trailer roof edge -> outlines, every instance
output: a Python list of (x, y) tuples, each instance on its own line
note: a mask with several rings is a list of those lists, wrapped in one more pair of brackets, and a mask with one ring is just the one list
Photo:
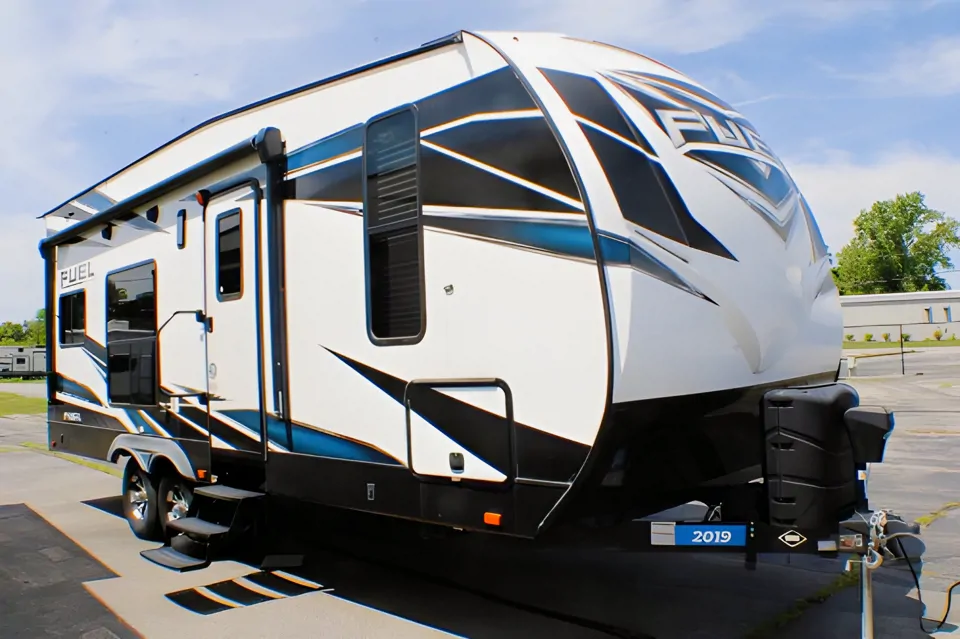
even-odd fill
[(255, 136), (248, 138), (141, 191), (97, 214), (40, 241), (38, 248), (42, 256), (46, 259), (47, 250), (113, 220), (134, 209), (156, 199), (164, 194), (190, 183), (212, 172), (256, 154), (262, 164), (268, 162), (283, 154), (283, 141), (280, 131), (273, 127), (267, 127), (258, 132)]
[(212, 124), (260, 107), (361, 73), (436, 49), (462, 42), (462, 30), (426, 43), (419, 47), (376, 60), (322, 79), (264, 98), (215, 116), (196, 125), (121, 168), (41, 215), (37, 219), (44, 218), (81, 197), (85, 196), (99, 186), (166, 148)]

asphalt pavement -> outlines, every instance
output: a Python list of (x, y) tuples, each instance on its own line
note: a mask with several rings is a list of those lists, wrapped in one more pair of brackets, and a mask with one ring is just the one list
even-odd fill
[(894, 377), (904, 375), (908, 377), (923, 376), (927, 378), (944, 379), (960, 379), (960, 346), (948, 346), (944, 347), (904, 348), (902, 354), (900, 348), (890, 348), (852, 349), (843, 351), (846, 357), (855, 356), (857, 359), (854, 378), (885, 376)]
[[(426, 544), (419, 548), (385, 544), (365, 549), (370, 561), (323, 551), (291, 575), (319, 587), (277, 597), (268, 597), (203, 614), (188, 609), (197, 589), (233, 593), (241, 582), (277, 580), (252, 566), (226, 561), (194, 573), (176, 574), (144, 561), (138, 552), (157, 545), (135, 539), (116, 511), (118, 478), (49, 455), (20, 448), (22, 441), (45, 442), (43, 418), (0, 418), (0, 637), (42, 637), (59, 628), (61, 635), (97, 639), (132, 636), (169, 637), (173, 633), (211, 637), (517, 637), (602, 637), (610, 634), (564, 621), (564, 614), (630, 629), (636, 636), (663, 639), (774, 637), (790, 639), (859, 636), (858, 590), (838, 582), (840, 562), (813, 558), (762, 557), (757, 571), (745, 571), (741, 557), (730, 555), (661, 555), (536, 550), (510, 546), (472, 553), (446, 552), (441, 544)], [(873, 507), (888, 507), (924, 522), (925, 556), (919, 569), (927, 617), (940, 617), (947, 585), (960, 578), (960, 511), (944, 507), (960, 500), (960, 383), (924, 375), (905, 379), (852, 379), (864, 404), (879, 403), (897, 410), (897, 426), (885, 462), (872, 468), (869, 491)], [(875, 574), (877, 637), (907, 639), (932, 636), (918, 628), (921, 610), (909, 570), (902, 564), (883, 567)], [(406, 558), (446, 582), (382, 567), (377, 554)], [(944, 630), (934, 636), (960, 636), (960, 596)]]

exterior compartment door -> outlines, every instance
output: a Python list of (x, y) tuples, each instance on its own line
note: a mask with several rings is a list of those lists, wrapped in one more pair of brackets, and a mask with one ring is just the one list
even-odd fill
[(509, 387), (501, 380), (414, 380), (408, 385), (405, 400), (409, 461), (412, 472), (420, 478), (437, 477), (498, 483), (511, 482), (516, 475), (512, 401)]

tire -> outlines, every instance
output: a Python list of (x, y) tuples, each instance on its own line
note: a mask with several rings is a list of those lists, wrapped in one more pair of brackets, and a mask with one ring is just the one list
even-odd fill
[(187, 516), (190, 505), (193, 499), (193, 483), (177, 475), (168, 474), (163, 476), (160, 482), (158, 494), (158, 518), (164, 537), (168, 536), (167, 524), (170, 520)]
[(148, 473), (142, 469), (134, 458), (130, 458), (125, 467), (122, 480), (122, 498), (124, 515), (134, 535), (141, 539), (153, 541), (160, 541), (160, 533), (158, 509), (158, 498), (154, 478)]

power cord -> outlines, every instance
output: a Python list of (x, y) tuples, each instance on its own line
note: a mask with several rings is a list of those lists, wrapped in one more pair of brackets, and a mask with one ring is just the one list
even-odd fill
[[(924, 626), (924, 621), (936, 621), (931, 619), (925, 619), (922, 612), (919, 618), (919, 623), (921, 631), (927, 634), (938, 631), (944, 626), (950, 611), (953, 591), (955, 588), (960, 587), (960, 580), (952, 584), (948, 589), (946, 593), (946, 607), (942, 618), (933, 630), (927, 630)], [(899, 537), (895, 539), (912, 575), (917, 589), (919, 602), (921, 606), (925, 607), (923, 603), (919, 578), (905, 549)]]

